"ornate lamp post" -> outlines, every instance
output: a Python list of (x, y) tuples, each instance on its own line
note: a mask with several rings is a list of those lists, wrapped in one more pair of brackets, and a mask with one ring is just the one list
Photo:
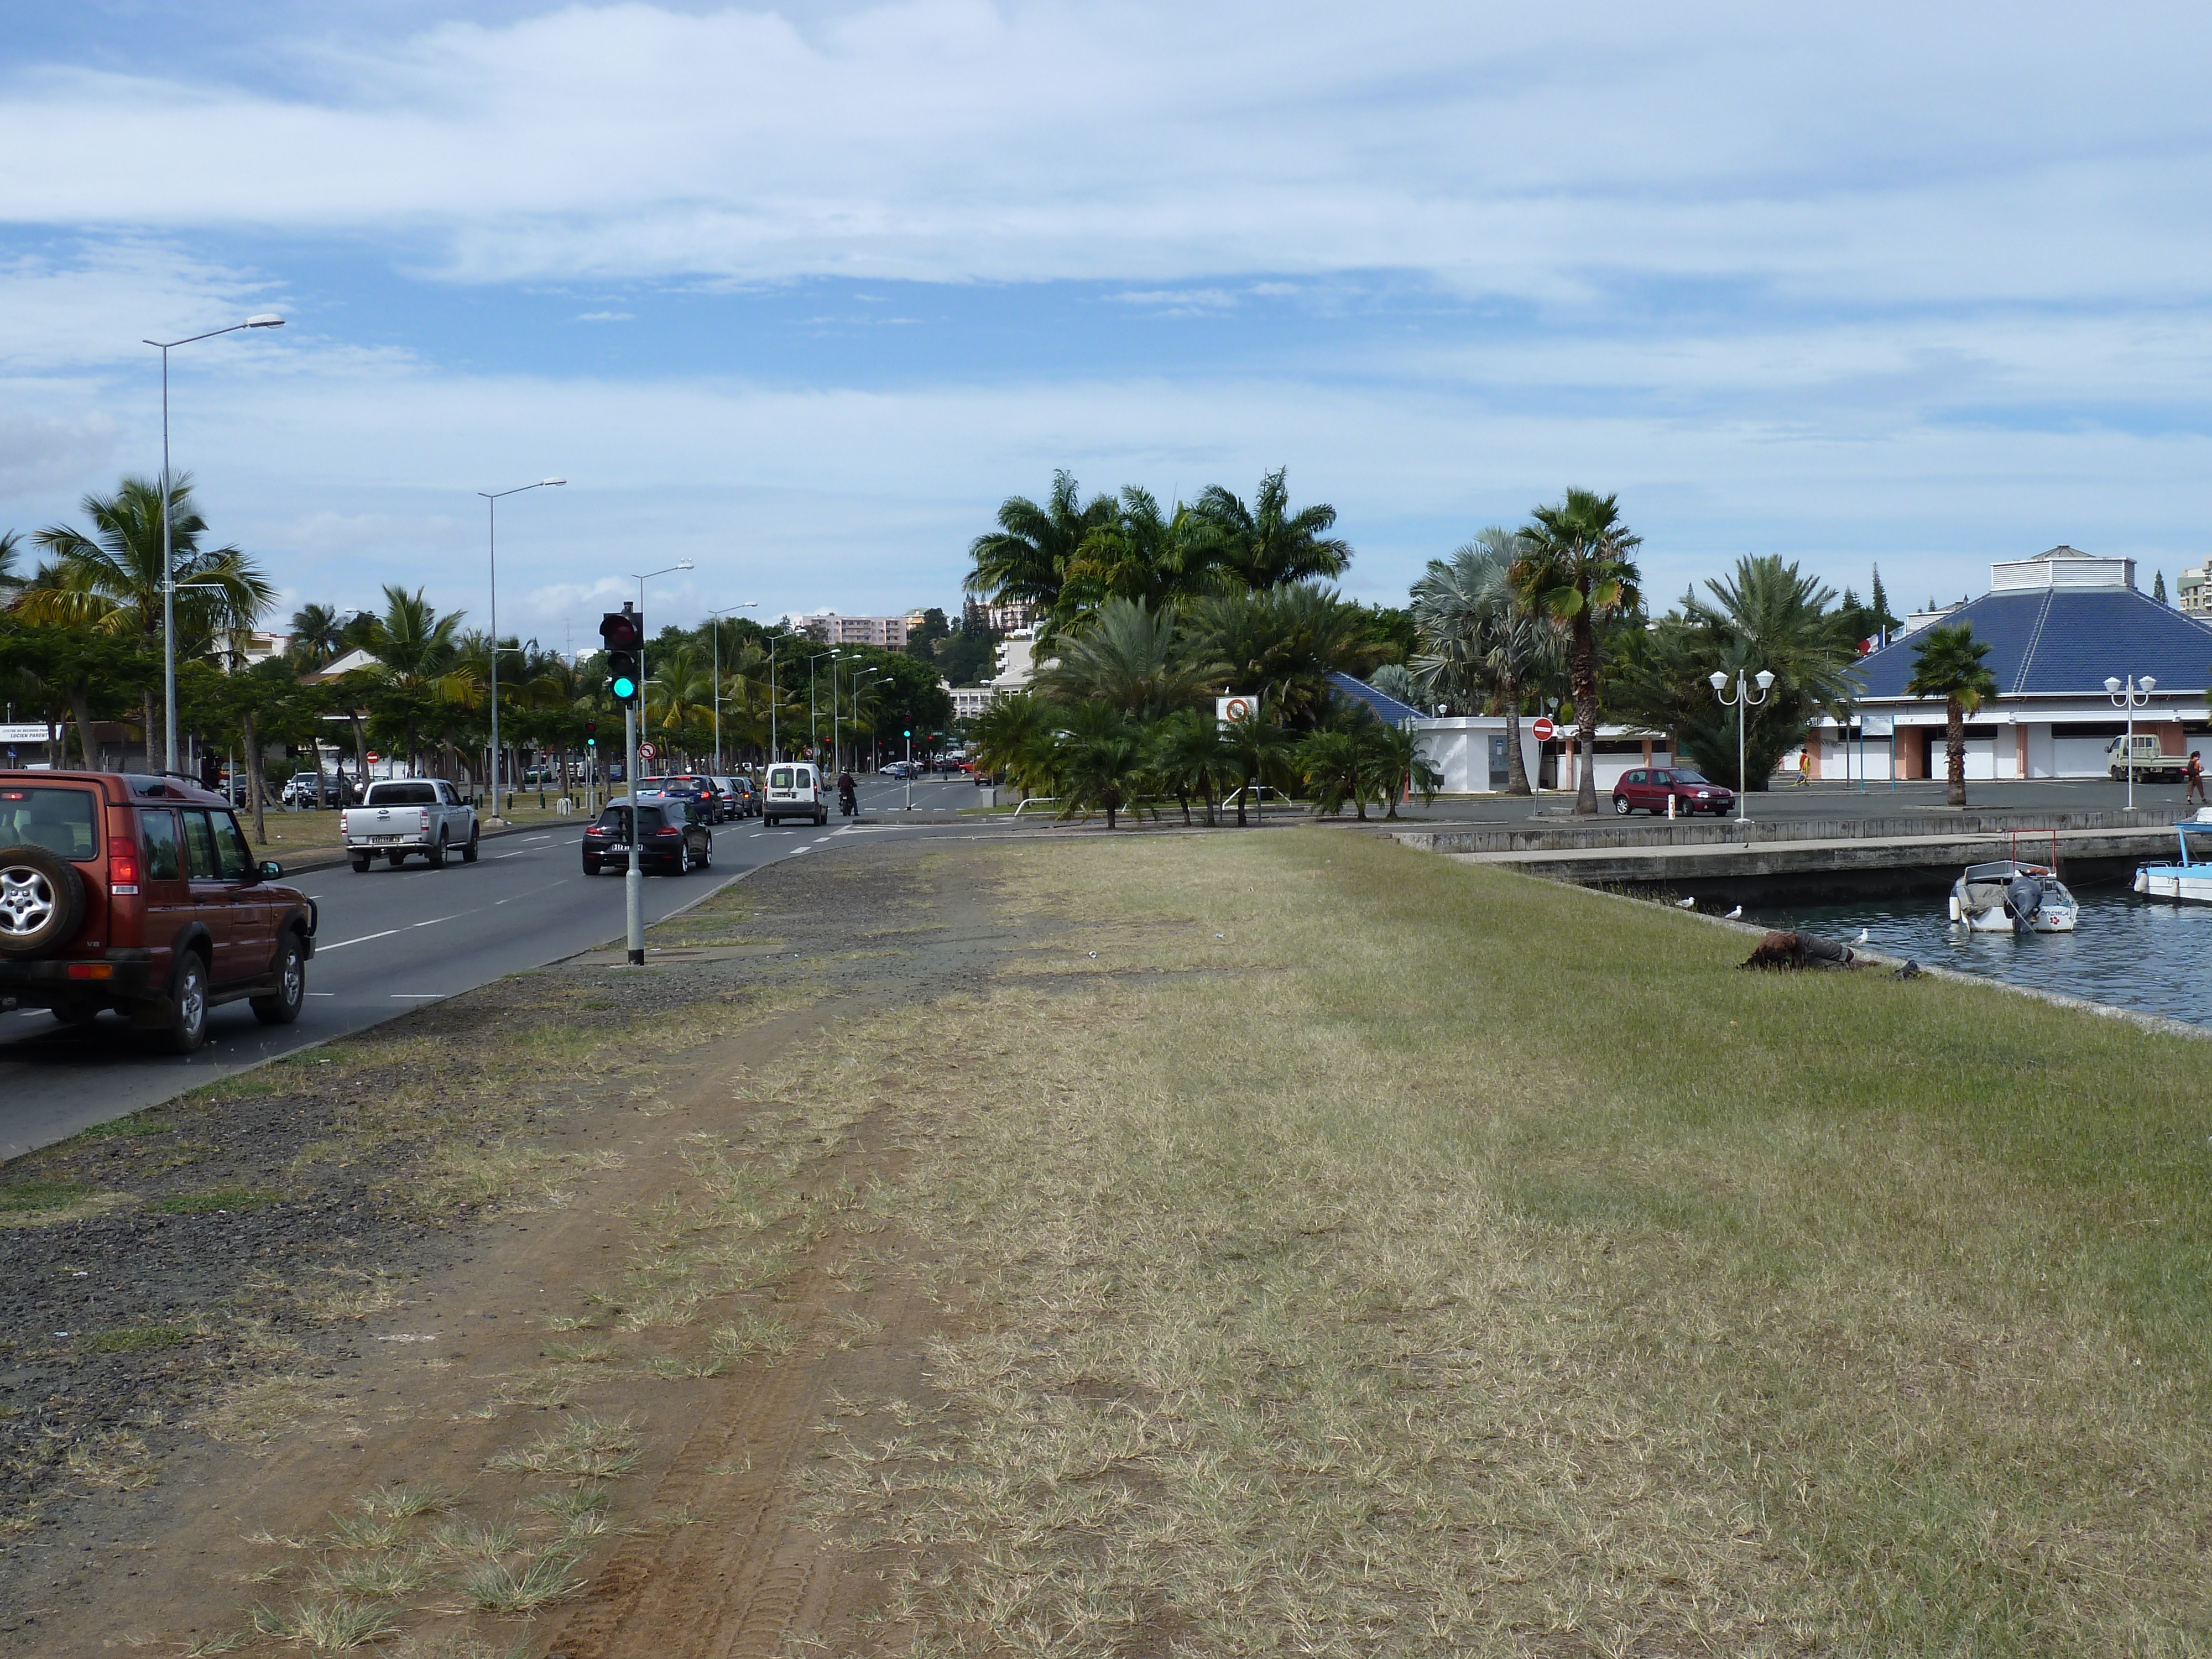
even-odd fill
[(1717, 671), (1710, 677), (1710, 683), (1722, 704), (1737, 708), (1739, 732), (1738, 811), (1735, 821), (1740, 824), (1751, 822), (1747, 810), (1748, 781), (1745, 768), (1747, 708), (1765, 704), (1776, 678), (1771, 672), (1761, 670), (1753, 678), (1758, 688), (1758, 696), (1750, 692), (1743, 669), (1740, 668), (1735, 672), (1734, 695), (1729, 693), (1729, 675)]
[(2147, 706), (2157, 683), (2154, 677), (2145, 675), (2139, 679), (2130, 675), (2124, 683), (2120, 678), (2107, 678), (2104, 684), (2113, 706), (2126, 710), (2127, 720), (2124, 753), (2127, 787), (2126, 803), (2129, 811), (2134, 809), (2133, 789), (2136, 769), (2132, 742), (2135, 709)]

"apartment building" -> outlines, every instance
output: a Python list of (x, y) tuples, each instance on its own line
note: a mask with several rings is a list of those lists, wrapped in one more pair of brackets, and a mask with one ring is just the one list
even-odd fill
[(2201, 566), (2179, 572), (2176, 586), (2177, 607), (2185, 614), (2212, 622), (2212, 566)]
[(792, 617), (792, 626), (830, 645), (866, 645), (892, 650), (903, 649), (909, 636), (909, 618), (903, 617), (850, 617), (829, 611)]

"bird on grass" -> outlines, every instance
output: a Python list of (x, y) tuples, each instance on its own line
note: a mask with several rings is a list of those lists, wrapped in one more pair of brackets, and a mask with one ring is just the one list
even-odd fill
[(1693, 909), (1697, 902), (1694, 897), (1688, 897), (1676, 902), (1675, 908), (1686, 909)]
[(1733, 920), (1741, 919), (1743, 913), (1743, 908), (1739, 903), (1726, 914), (1725, 919)]

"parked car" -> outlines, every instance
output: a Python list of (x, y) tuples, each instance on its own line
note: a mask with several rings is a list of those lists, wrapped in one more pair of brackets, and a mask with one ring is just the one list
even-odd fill
[(1615, 787), (1612, 796), (1614, 812), (1624, 817), (1638, 809), (1661, 816), (1667, 815), (1668, 799), (1674, 800), (1676, 812), (1688, 815), (1706, 811), (1721, 817), (1735, 810), (1735, 792), (1707, 780), (1693, 768), (1676, 767), (1669, 769), (1636, 769), (1626, 773)]
[(731, 816), (739, 820), (758, 815), (760, 809), (759, 795), (752, 779), (745, 774), (717, 776), (715, 781), (723, 791)]
[(423, 854), (433, 869), (445, 866), (449, 853), (458, 852), (465, 863), (477, 862), (480, 827), (475, 809), (444, 779), (378, 780), (370, 785), (362, 805), (344, 811), (341, 836), (355, 872), (366, 872), (380, 854), (396, 869), (411, 854)]
[(772, 765), (767, 771), (767, 788), (761, 809), (767, 824), (779, 824), (787, 817), (810, 817), (817, 826), (827, 825), (829, 813), (818, 770), (811, 763), (788, 763)]
[(47, 1008), (65, 1025), (87, 1025), (105, 1011), (120, 1011), (177, 1054), (191, 1054), (203, 1045), (210, 1007), (246, 999), (263, 1024), (291, 1024), (301, 1012), (319, 919), (314, 901), (281, 881), (278, 864), (257, 861), (227, 799), (175, 776), (83, 772), (0, 770), (0, 1007)]
[(295, 775), (286, 785), (282, 796), (283, 805), (313, 809), (341, 806), (343, 803), (343, 781), (338, 776), (313, 772), (301, 772)]
[(2186, 753), (2166, 753), (2157, 733), (2136, 733), (2130, 738), (2125, 735), (2113, 738), (2106, 748), (2108, 776), (2114, 781), (2124, 780), (2131, 770), (2137, 781), (2181, 781), (2185, 775)]
[[(686, 874), (692, 869), (710, 867), (712, 851), (711, 834), (705, 822), (705, 810), (691, 797), (642, 795), (635, 800), (641, 842), (640, 873)], [(632, 798), (625, 795), (609, 803), (586, 832), (580, 853), (583, 872), (595, 877), (609, 867), (627, 870), (631, 843)]]
[(665, 775), (641, 780), (639, 793), (642, 795), (658, 794), (683, 796), (698, 800), (707, 808), (707, 823), (720, 823), (727, 815), (726, 803), (717, 781), (706, 775)]

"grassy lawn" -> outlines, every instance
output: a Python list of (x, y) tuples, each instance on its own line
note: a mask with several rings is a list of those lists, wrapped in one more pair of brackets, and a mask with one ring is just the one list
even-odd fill
[(1051, 950), (1006, 963), (989, 988), (847, 1024), (809, 1057), (871, 1093), (884, 1053), (921, 1054), (902, 1087), (906, 1170), (876, 1202), (924, 1238), (957, 1322), (933, 1364), (937, 1402), (854, 1401), (819, 1484), (824, 1519), (905, 1559), (897, 1610), (919, 1652), (2185, 1654), (2212, 1645), (2207, 1408), (2212, 1049), (1976, 988), (1862, 974), (1770, 977), (1736, 971), (1745, 941), (1673, 915), (1346, 836), (1313, 834), (1054, 842), (940, 855), (988, 863), (1015, 907), (1066, 924)]

